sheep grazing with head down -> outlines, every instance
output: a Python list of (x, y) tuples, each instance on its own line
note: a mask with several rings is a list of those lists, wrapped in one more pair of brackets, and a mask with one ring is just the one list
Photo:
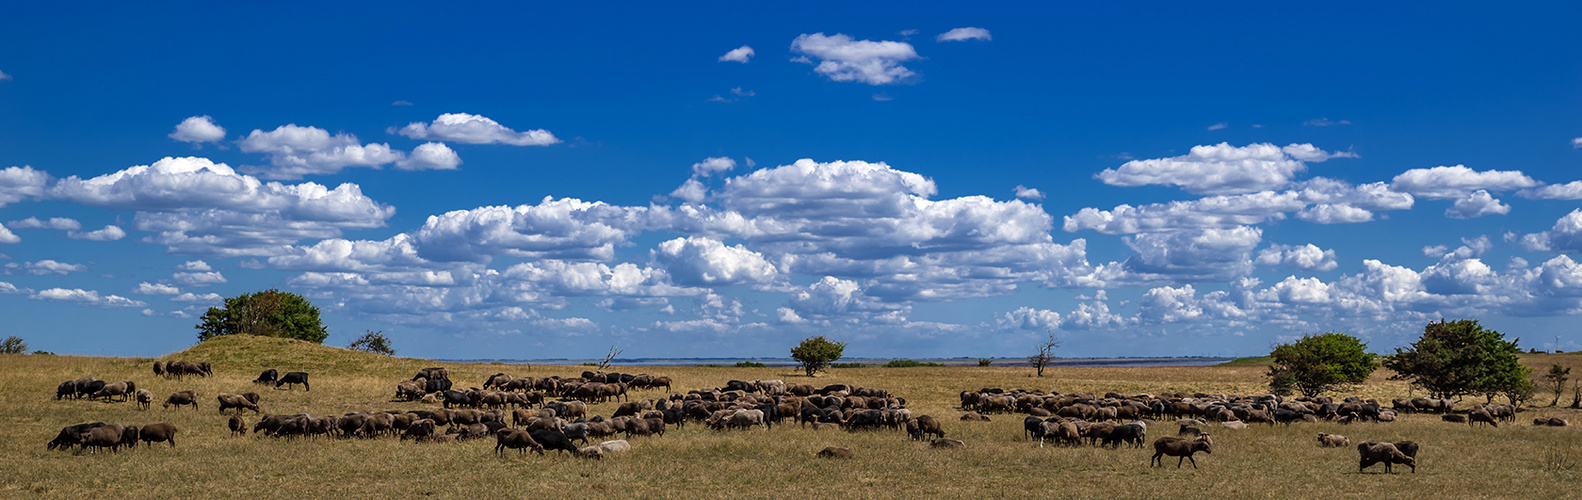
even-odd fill
[[(1410, 456), (1403, 452), (1394, 444), (1369, 440), (1358, 444), (1357, 448), (1359, 452), (1359, 473), (1370, 466), (1381, 462), (1385, 464), (1385, 473), (1392, 472), (1391, 464), (1404, 464), (1409, 466), (1415, 474), (1416, 461), (1414, 456)], [(1415, 455), (1415, 443), (1413, 443), (1414, 453)]]
[(845, 447), (830, 446), (816, 453), (816, 456), (820, 458), (851, 458), (855, 455), (851, 448)]

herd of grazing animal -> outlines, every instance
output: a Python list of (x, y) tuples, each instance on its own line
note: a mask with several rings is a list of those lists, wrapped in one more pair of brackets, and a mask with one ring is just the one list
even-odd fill
[[(274, 415), (262, 412), (258, 393), (217, 394), (218, 412), (236, 411), (225, 422), (233, 437), (252, 432), (256, 437), (344, 439), (390, 437), (405, 441), (446, 443), (495, 437), (497, 455), (508, 449), (543, 454), (549, 451), (592, 460), (632, 450), (631, 439), (640, 436), (663, 436), (667, 427), (680, 427), (691, 421), (719, 431), (762, 428), (767, 432), (788, 417), (804, 427), (853, 431), (904, 430), (910, 438), (937, 448), (964, 448), (965, 442), (947, 437), (941, 420), (929, 415), (913, 416), (904, 400), (886, 391), (835, 383), (819, 387), (776, 380), (729, 380), (725, 385), (633, 401), (634, 391), (671, 388), (669, 377), (587, 371), (576, 377), (516, 377), (499, 372), (483, 380), (482, 388), (452, 389), (450, 370), (433, 366), (396, 385), (395, 401), (423, 401), (444, 406), (431, 410), (353, 412), (338, 416)], [(1488, 404), (1457, 413), (1452, 400), (1424, 398), (1394, 399), (1390, 408), (1362, 398), (1288, 398), (1272, 395), (1249, 396), (1171, 393), (1127, 395), (984, 389), (960, 392), (961, 422), (988, 422), (994, 413), (1024, 413), (1023, 435), (1044, 444), (1144, 447), (1149, 428), (1168, 418), (1177, 419), (1178, 435), (1155, 438), (1149, 466), (1162, 467), (1166, 456), (1178, 457), (1178, 469), (1198, 453), (1213, 454), (1214, 438), (1202, 429), (1213, 423), (1227, 429), (1245, 429), (1249, 424), (1288, 425), (1298, 422), (1391, 422), (1401, 413), (1441, 413), (1446, 421), (1495, 427), (1515, 419), (1516, 406)], [(176, 426), (165, 422), (140, 426), (93, 422), (64, 427), (46, 447), (97, 453), (159, 442), (175, 446)], [(155, 401), (153, 393), (131, 381), (105, 382), (90, 376), (59, 383), (55, 398), (134, 402), (145, 411)], [(1370, 440), (1358, 443), (1359, 473), (1380, 462), (1388, 474), (1394, 465), (1406, 465), (1415, 472), (1419, 445), (1411, 441), (1386, 442)], [(167, 378), (213, 375), (210, 363), (155, 362), (154, 374)], [(254, 383), (289, 389), (299, 384), (309, 391), (307, 372), (262, 372)], [(199, 406), (199, 394), (189, 390), (170, 393), (162, 407)], [(1346, 448), (1352, 440), (1337, 434), (1318, 433), (1321, 447)], [(858, 452), (850, 448), (830, 446), (815, 454), (824, 458), (854, 458)], [(588, 405), (616, 402), (611, 416), (591, 415)], [(1535, 418), (1533, 426), (1567, 427), (1565, 418)], [(250, 409), (259, 419), (251, 426), (242, 412)]]

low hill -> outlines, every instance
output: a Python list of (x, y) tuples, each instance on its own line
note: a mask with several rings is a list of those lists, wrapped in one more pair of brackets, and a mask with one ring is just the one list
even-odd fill
[(375, 375), (388, 376), (393, 373), (405, 373), (429, 365), (430, 361), (412, 358), (400, 358), (354, 350), (332, 347), (294, 339), (245, 335), (226, 335), (214, 337), (188, 349), (157, 358), (164, 361), (179, 360), (210, 363), (231, 368), (255, 368), (260, 371), (270, 368), (286, 371), (306, 371), (317, 374), (354, 375)]

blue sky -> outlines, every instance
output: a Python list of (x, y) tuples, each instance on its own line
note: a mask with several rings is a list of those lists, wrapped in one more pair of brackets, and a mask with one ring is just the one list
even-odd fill
[(1064, 341), (1064, 356), (1255, 355), (1303, 334), (1346, 330), (1383, 352), (1411, 341), (1432, 319), (1475, 318), (1535, 348), (1581, 349), (1582, 229), (1582, 46), (1571, 24), (1581, 9), (1571, 3), (1270, 6), (1263, 3), (1076, 5), (1029, 4), (996, 11), (936, 3), (812, 4), (786, 8), (726, 4), (480, 5), (468, 9), (388, 2), (344, 5), (28, 5), (0, 21), (0, 336), (20, 335), (34, 348), (66, 353), (160, 356), (195, 342), (197, 316), (221, 298), (272, 287), (304, 294), (323, 309), (334, 346), (379, 329), (406, 355), (448, 358), (579, 358), (623, 346), (627, 357), (781, 356), (800, 339), (820, 333), (849, 341), (848, 355), (865, 357), (1020, 356), (1049, 333)]

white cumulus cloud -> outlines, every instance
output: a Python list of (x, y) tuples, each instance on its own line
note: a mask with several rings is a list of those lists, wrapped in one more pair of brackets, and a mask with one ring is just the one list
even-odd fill
[(838, 82), (854, 81), (874, 85), (883, 85), (903, 82), (916, 74), (901, 64), (919, 57), (912, 45), (903, 42), (887, 41), (855, 40), (844, 34), (828, 36), (821, 33), (799, 35), (791, 44), (791, 51), (803, 55), (798, 59), (814, 63), (809, 57), (817, 59), (814, 71)]
[(147, 307), (145, 302), (130, 299), (116, 295), (108, 295), (102, 296), (96, 291), (80, 289), (51, 288), (34, 293), (28, 298), (36, 300), (45, 300), (63, 302), (73, 302), (102, 307)]
[(1281, 265), (1305, 271), (1328, 272), (1339, 266), (1333, 249), (1324, 249), (1312, 244), (1297, 246), (1275, 244), (1259, 252), (1255, 262), (1259, 266), (1272, 266)]
[(176, 295), (181, 293), (180, 289), (172, 285), (144, 282), (140, 282), (138, 286), (133, 289), (130, 293), (148, 295)]
[(405, 155), (386, 144), (378, 143), (363, 144), (353, 135), (345, 133), (331, 134), (324, 129), (287, 124), (268, 132), (256, 129), (239, 143), (242, 152), (266, 154), (270, 160), (270, 167), (243, 166), (245, 172), (272, 179), (298, 179), (309, 174), (334, 174), (346, 167), (378, 167), (401, 160)]
[(44, 171), (36, 170), (28, 166), (18, 167), (13, 166), (0, 170), (0, 208), (12, 203), (42, 198), (52, 178)]
[(1022, 185), (1019, 185), (1014, 188), (1015, 195), (1017, 198), (1033, 200), (1041, 200), (1047, 196), (1038, 189), (1026, 187)]
[(1115, 169), (1107, 169), (1094, 176), (1107, 184), (1128, 187), (1147, 185), (1176, 185), (1189, 192), (1203, 194), (1241, 194), (1281, 188), (1291, 184), (1292, 177), (1306, 169), (1306, 162), (1318, 162), (1337, 157), (1351, 157), (1350, 153), (1329, 153), (1307, 144), (1293, 144), (1283, 148), (1266, 143), (1259, 143), (1241, 147), (1222, 144), (1193, 147), (1188, 155), (1158, 159), (1132, 160)]
[(962, 27), (950, 30), (937, 36), (935, 40), (940, 42), (953, 41), (982, 40), (989, 42), (992, 38), (989, 30), (975, 27)]
[(172, 275), (172, 279), (179, 284), (190, 286), (206, 286), (229, 282), (220, 272), (179, 272)]
[(455, 170), (462, 162), (457, 153), (443, 143), (430, 142), (417, 146), (410, 155), (396, 162), (396, 167), (403, 170)]
[(775, 280), (778, 275), (777, 269), (760, 254), (750, 250), (741, 245), (726, 246), (720, 241), (708, 238), (690, 237), (662, 241), (653, 252), (654, 259), (666, 268), (677, 283), (684, 285), (711, 286), (742, 284), (764, 284)]
[(413, 122), (395, 132), (414, 139), (458, 142), (468, 144), (503, 144), (519, 146), (546, 146), (562, 142), (549, 131), (542, 129), (537, 129), (518, 132), (484, 116), (465, 113), (446, 113), (441, 115), (431, 123)]
[(733, 49), (718, 58), (718, 62), (732, 62), (747, 63), (756, 54), (750, 46), (744, 45), (738, 48)]
[(692, 169), (695, 176), (704, 177), (708, 177), (715, 174), (727, 172), (735, 168), (737, 162), (733, 159), (728, 157), (711, 157), (692, 165)]
[(175, 267), (175, 270), (192, 272), (195, 271), (211, 271), (212, 269), (209, 264), (202, 260), (195, 260), (193, 261), (187, 261), (182, 264)]
[(125, 231), (119, 227), (114, 225), (107, 225), (103, 228), (98, 230), (85, 232), (77, 231), (68, 231), (67, 237), (73, 239), (92, 241), (115, 241), (124, 238), (126, 235)]
[(14, 229), (50, 229), (66, 231), (80, 230), (82, 226), (80, 222), (74, 219), (69, 218), (53, 217), (46, 220), (41, 220), (34, 217), (30, 217), (25, 219), (9, 221), (7, 224)]
[(1450, 166), (1441, 166), (1428, 169), (1412, 169), (1398, 175), (1392, 181), (1390, 189), (1427, 198), (1440, 199), (1464, 198), (1478, 190), (1497, 191), (1510, 191), (1537, 187), (1540, 183), (1519, 171), (1505, 171), (1491, 170), (1479, 172), (1462, 165)]
[(0, 244), (15, 244), (21, 242), (21, 238), (16, 235), (3, 224), (0, 224)]
[(1488, 191), (1480, 189), (1463, 198), (1457, 199), (1452, 206), (1444, 212), (1447, 217), (1459, 219), (1467, 219), (1476, 218), (1488, 215), (1504, 215), (1510, 213), (1511, 207), (1492, 196)]
[(209, 115), (188, 117), (176, 126), (174, 131), (167, 136), (178, 141), (199, 144), (207, 142), (218, 142), (224, 139), (226, 133), (224, 128), (216, 124)]

